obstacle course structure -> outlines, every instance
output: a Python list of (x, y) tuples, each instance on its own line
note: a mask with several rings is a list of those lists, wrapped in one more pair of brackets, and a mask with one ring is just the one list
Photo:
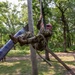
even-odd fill
[[(13, 41), (10, 39), (0, 50), (0, 60), (2, 60), (4, 58), (14, 45)], [(22, 34), (26, 32), (27, 30), (28, 32), (28, 25), (25, 25), (27, 26), (23, 28), (17, 32), (14, 36), (15, 37), (17, 37)]]

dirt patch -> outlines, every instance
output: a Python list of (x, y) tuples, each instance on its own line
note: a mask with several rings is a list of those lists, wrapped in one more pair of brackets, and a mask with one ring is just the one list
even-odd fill
[[(75, 53), (66, 53), (62, 52), (62, 54), (60, 51), (59, 53), (55, 53), (57, 56), (62, 58), (63, 57), (67, 57), (67, 58), (71, 57), (72, 57), (74, 61), (75, 59)], [(16, 61), (14, 60), (21, 60), (30, 59), (31, 58), (29, 53), (28, 55), (26, 55), (22, 57), (13, 57), (15, 56), (11, 57), (6, 57), (7, 62), (9, 59), (11, 61), (12, 60)], [(54, 57), (50, 54), (50, 56), (49, 54), (50, 58)], [(37, 54), (37, 58), (40, 59), (40, 58)], [(43, 57), (46, 55), (42, 54)], [(70, 61), (71, 61), (71, 60), (70, 59)], [(66, 59), (66, 58), (65, 58), (65, 59)]]

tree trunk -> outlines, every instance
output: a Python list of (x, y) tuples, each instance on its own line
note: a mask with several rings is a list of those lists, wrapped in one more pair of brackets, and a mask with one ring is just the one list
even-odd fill
[(64, 44), (64, 52), (67, 52), (66, 48), (67, 48), (66, 44), (67, 42), (67, 38), (66, 25), (68, 24), (66, 24), (64, 12), (62, 10), (61, 14), (62, 12), (62, 16), (61, 16), (64, 28), (63, 26), (63, 32)]
[(69, 48), (71, 45), (71, 39), (69, 29), (68, 23), (66, 28), (67, 30), (67, 47)]
[(67, 52), (66, 47), (66, 29), (65, 24), (63, 28), (63, 33), (64, 43), (63, 44), (64, 48), (64, 52)]
[(50, 61), (49, 54), (49, 52), (45, 50), (45, 59)]
[(67, 45), (68, 41), (67, 43), (67, 38), (70, 39), (70, 38), (66, 35), (70, 33), (67, 33), (69, 28), (68, 27), (68, 26), (65, 15), (64, 15), (66, 10), (68, 9), (66, 8), (67, 9), (63, 9), (61, 6), (61, 2), (58, 7), (58, 5), (56, 5), (60, 11), (61, 13), (61, 18), (63, 25), (63, 34), (64, 42), (63, 47), (64, 45), (64, 51), (67, 52), (66, 47), (67, 49)]
[(70, 32), (69, 34), (69, 29), (65, 16), (63, 11), (62, 13), (62, 20), (64, 27), (63, 28), (64, 40), (64, 51), (67, 52), (66, 48), (69, 47), (70, 47), (71, 43)]
[[(36, 50), (33, 49), (32, 45), (30, 45), (31, 55), (32, 67), (32, 75), (38, 75), (37, 63), (36, 56)], [(29, 31), (33, 33), (33, 21), (32, 14), (33, 16), (32, 11), (32, 0), (27, 0), (28, 4), (28, 19)]]

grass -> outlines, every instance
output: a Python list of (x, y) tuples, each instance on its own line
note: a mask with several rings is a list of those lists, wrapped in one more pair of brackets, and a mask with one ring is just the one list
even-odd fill
[(10, 50), (8, 54), (6, 55), (8, 56), (12, 56), (10, 57), (15, 56), (19, 57), (24, 56), (30, 53), (30, 50)]
[[(31, 60), (30, 59), (26, 59), (26, 60), (12, 61), (14, 60), (5, 62), (0, 62), (0, 75), (31, 75)], [(38, 60), (37, 64), (38, 62), (38, 69), (39, 75), (66, 75), (67, 71), (66, 69), (53, 58), (51, 58), (52, 62), (51, 61), (52, 65), (51, 67), (46, 63), (43, 61), (39, 59)], [(71, 57), (67, 57), (65, 56), (66, 59), (63, 58), (65, 57), (61, 57), (61, 59), (65, 61), (66, 64), (73, 66), (75, 66), (75, 62), (72, 60), (75, 60)], [(67, 59), (70, 58), (69, 60)], [(70, 60), (71, 58), (71, 62)], [(67, 60), (69, 61), (66, 61)]]
[(16, 61), (8, 62), (0, 63), (0, 75), (27, 75), (31, 74), (31, 66), (30, 61), (26, 60), (27, 61)]
[[(0, 62), (0, 75), (31, 75), (31, 60), (28, 58), (24, 60), (16, 60), (18, 61), (14, 60), (4, 62)], [(45, 62), (39, 59), (37, 59), (38, 71), (39, 74), (37, 75), (66, 75), (67, 71), (65, 68), (52, 57), (51, 58), (52, 62), (51, 60), (52, 66), (50, 66)], [(24, 50), (17, 50), (19, 49), (15, 50), (10, 50), (10, 51), (7, 56), (11, 57), (15, 56), (13, 57), (17, 56), (18, 57), (24, 56), (30, 53), (30, 51), (28, 48)], [(75, 68), (75, 61), (73, 60), (75, 60), (73, 56), (68, 56), (70, 57), (65, 56), (61, 56), (63, 57), (60, 57), (66, 64), (70, 66)]]
[(17, 47), (16, 45), (16, 49), (15, 51), (13, 47), (8, 53), (7, 56), (14, 57), (12, 56), (16, 56), (19, 57), (24, 56), (30, 53), (30, 49), (29, 46), (21, 46), (23, 47), (19, 46)]

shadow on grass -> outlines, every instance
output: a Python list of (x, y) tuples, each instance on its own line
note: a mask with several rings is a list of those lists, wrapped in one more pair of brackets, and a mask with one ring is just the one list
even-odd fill
[[(55, 74), (52, 75), (69, 75), (70, 73), (71, 72), (67, 71), (65, 67), (64, 67), (56, 61), (53, 63), (54, 69)], [(65, 61), (67, 62), (64, 61), (65, 64), (75, 66), (75, 62), (73, 61)]]
[[(5, 62), (1, 63), (3, 62), (0, 62), (0, 75), (31, 75), (31, 63), (30, 59), (25, 59), (27, 60), (17, 61), (12, 61), (14, 60)], [(39, 75), (46, 75), (47, 72), (48, 74), (49, 70), (50, 72), (48, 64), (44, 63), (46, 62), (41, 61), (37, 63), (39, 64), (38, 65)]]
[[(15, 61), (11, 61), (3, 62), (5, 63), (0, 62), (0, 75), (31, 75), (31, 63), (30, 59), (26, 59), (26, 60)], [(45, 62), (40, 60), (39, 62), (38, 60), (38, 68), (39, 74), (37, 75), (66, 75), (67, 70), (61, 65), (56, 61), (52, 62), (52, 66), (51, 67), (46, 63)], [(69, 61), (71, 62), (67, 61), (64, 63), (70, 64), (74, 66), (75, 66), (75, 65), (74, 61)]]
[(9, 62), (0, 63), (0, 75), (30, 75), (31, 73), (31, 64), (29, 60), (24, 60), (26, 61), (15, 61), (11, 62), (13, 61)]
[(49, 75), (50, 73), (50, 69), (51, 71), (50, 67), (51, 68), (45, 61), (38, 61), (38, 69), (39, 75)]

